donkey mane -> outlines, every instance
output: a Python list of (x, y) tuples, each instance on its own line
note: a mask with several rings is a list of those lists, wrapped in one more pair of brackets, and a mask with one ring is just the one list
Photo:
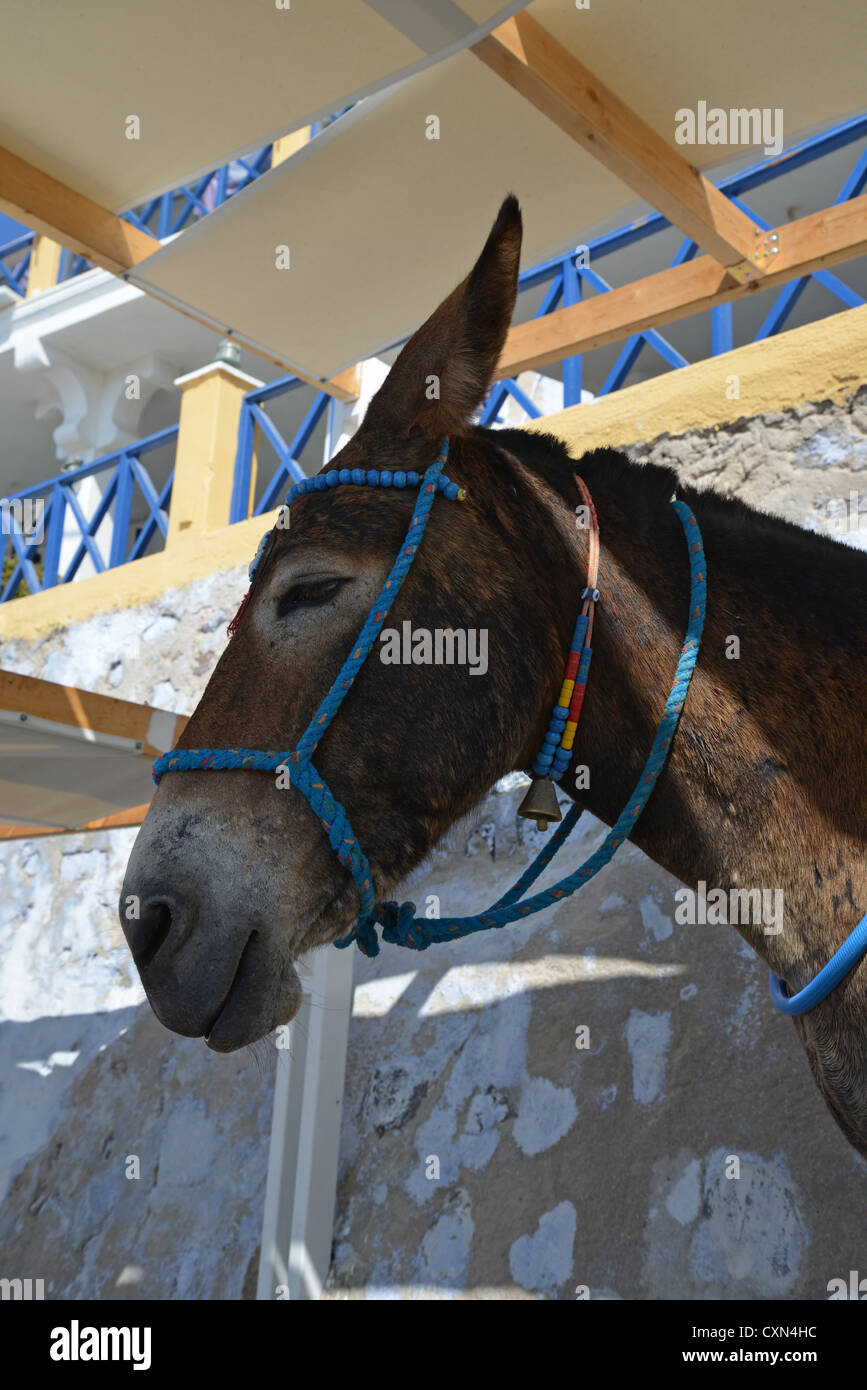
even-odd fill
[(844, 645), (867, 648), (867, 592), (864, 553), (829, 536), (806, 530), (792, 521), (756, 508), (742, 499), (684, 484), (670, 466), (635, 461), (620, 449), (596, 448), (575, 459), (562, 439), (550, 433), (518, 429), (492, 430), (478, 426), (475, 434), (512, 455), (569, 501), (576, 500), (572, 472), (579, 470), (594, 492), (614, 494), (629, 517), (636, 541), (649, 537), (658, 522), (659, 510), (676, 492), (714, 528), (716, 553), (723, 549), (730, 564), (744, 567), (761, 584), (761, 594), (766, 597), (777, 591), (784, 593), (789, 606), (803, 606), (806, 612), (821, 613), (822, 630)]

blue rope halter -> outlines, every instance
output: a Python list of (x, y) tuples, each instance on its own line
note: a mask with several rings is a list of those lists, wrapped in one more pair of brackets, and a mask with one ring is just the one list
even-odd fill
[[(374, 644), (420, 544), (437, 491), (448, 500), (463, 500), (466, 493), (442, 473), (450, 450), (447, 436), (436, 459), (422, 476), (414, 472), (339, 469), (297, 482), (285, 497), (288, 505), (303, 495), (345, 485), (419, 489), (411, 521), (397, 557), (349, 655), (294, 750), (212, 749), (173, 749), (154, 761), (152, 772), (156, 784), (166, 772), (239, 769), (262, 771), (285, 770), (315, 812), (340, 863), (351, 873), (360, 896), (360, 914), (347, 936), (333, 944), (343, 949), (355, 942), (364, 955), (375, 957), (380, 951), (375, 924), (382, 924), (384, 941), (421, 951), (433, 943), (454, 940), (490, 928), (499, 928), (537, 913), (579, 890), (605, 866), (633, 829), (654, 788), (667, 758), (696, 663), (704, 623), (707, 593), (703, 544), (697, 520), (685, 501), (672, 500), (689, 546), (690, 594), (688, 626), (672, 684), (647, 762), (627, 803), (602, 844), (576, 871), (525, 901), (520, 900), (569, 837), (583, 811), (573, 804), (550, 841), (518, 880), (491, 908), (480, 914), (434, 920), (415, 917), (415, 903), (375, 902), (370, 866), (350, 826), (347, 813), (312, 762), (313, 755)], [(812, 1007), (833, 988), (867, 948), (867, 916), (846, 943), (806, 990), (789, 999), (780, 980), (771, 973), (772, 1000), (783, 1012), (794, 1013)], [(263, 538), (250, 569), (251, 583), (270, 533)], [(563, 775), (562, 758), (554, 758), (554, 775)], [(549, 729), (563, 723), (557, 705)], [(539, 758), (548, 758), (544, 746)]]

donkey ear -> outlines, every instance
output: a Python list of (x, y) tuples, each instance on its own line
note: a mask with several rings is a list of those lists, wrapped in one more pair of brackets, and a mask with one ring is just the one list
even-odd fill
[(421, 429), (432, 441), (463, 431), (490, 385), (509, 327), (516, 297), (523, 223), (517, 199), (511, 194), (504, 201), (484, 247), (472, 271), (443, 302), (407, 342), (368, 409), (364, 425), (405, 434)]

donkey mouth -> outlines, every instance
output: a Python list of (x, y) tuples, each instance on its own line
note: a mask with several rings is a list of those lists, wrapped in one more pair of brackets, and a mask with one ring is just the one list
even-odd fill
[(203, 1031), (204, 1041), (209, 1049), (222, 1053), (228, 1053), (257, 1041), (294, 1017), (300, 1007), (302, 990), (297, 972), (290, 962), (285, 963), (281, 972), (279, 994), (272, 988), (263, 988), (262, 972), (254, 959), (257, 933), (252, 931), (245, 945), (233, 978), (223, 999)]
[[(205, 1044), (213, 1051), (230, 1052), (259, 1040), (279, 1026), (291, 1022), (298, 1012), (302, 1001), (302, 988), (300, 978), (292, 960), (283, 962), (278, 983), (270, 979), (264, 989), (262, 964), (257, 959), (257, 931), (253, 928), (241, 953), (235, 973), (223, 998), (204, 1031)], [(347, 874), (347, 880), (308, 921), (293, 942), (293, 958), (297, 958), (308, 950), (335, 938), (336, 923), (348, 931), (357, 912), (354, 884)]]

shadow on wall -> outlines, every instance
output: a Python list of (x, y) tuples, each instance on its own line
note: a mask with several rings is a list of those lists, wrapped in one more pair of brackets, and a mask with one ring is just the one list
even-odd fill
[(0, 1181), (8, 1184), (0, 1213), (1, 1277), (44, 1279), (46, 1299), (236, 1299), (255, 1295), (274, 1076), (248, 1048), (229, 1058), (214, 1058), (200, 1041), (179, 1038), (164, 1031), (147, 1004), (106, 1013), (0, 1023), (0, 1060), (4, 1082), (0, 1114)]
[[(860, 1199), (867, 1166), (846, 1143), (821, 1103), (790, 1021), (775, 1013), (767, 997), (767, 970), (730, 927), (685, 927), (674, 924), (676, 881), (630, 846), (577, 897), (543, 919), (417, 953), (386, 947), (377, 961), (358, 960), (343, 1127), (335, 1251), (325, 1298), (779, 1298), (826, 1299), (829, 1281), (863, 1265), (865, 1226)], [(536, 849), (534, 828), (515, 820), (516, 797), (490, 798), (491, 818), (467, 843), (467, 855), (437, 866), (410, 895), (420, 907), (435, 893), (443, 911), (478, 911), (522, 870)], [(605, 829), (588, 818), (588, 829), (563, 855), (560, 875), (594, 850)]]

